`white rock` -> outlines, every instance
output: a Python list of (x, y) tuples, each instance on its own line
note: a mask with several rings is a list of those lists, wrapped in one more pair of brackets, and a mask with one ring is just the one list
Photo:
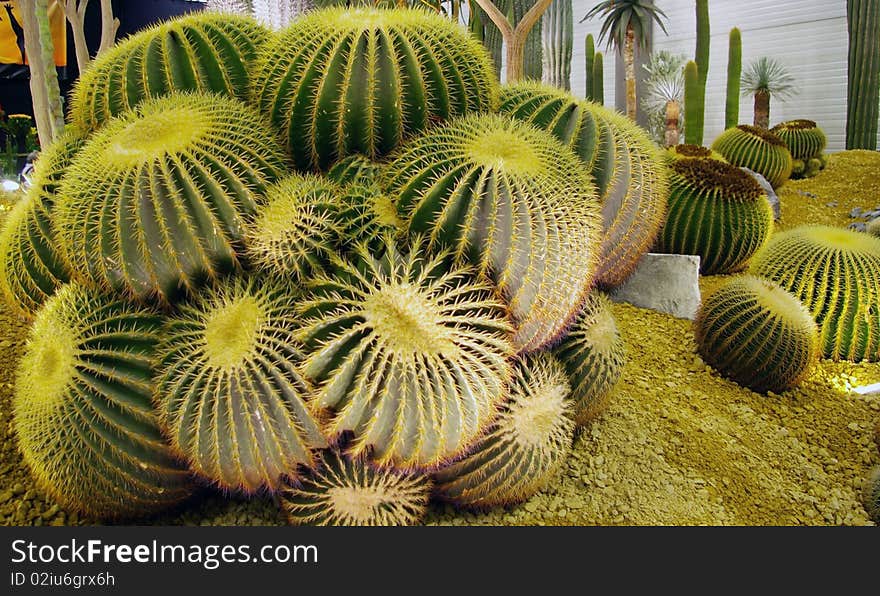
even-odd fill
[(669, 314), (678, 318), (694, 320), (701, 301), (699, 278), (700, 257), (691, 255), (663, 254), (649, 253), (642, 258), (631, 276), (609, 295), (614, 302), (623, 302)]

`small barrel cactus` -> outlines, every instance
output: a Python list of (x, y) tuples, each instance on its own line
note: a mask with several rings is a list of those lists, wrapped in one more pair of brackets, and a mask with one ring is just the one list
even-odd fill
[(312, 449), (325, 447), (327, 443), (306, 404), (311, 388), (297, 370), (303, 356), (293, 336), (295, 295), (286, 283), (262, 278), (236, 279), (214, 290), (202, 292), (197, 302), (181, 305), (179, 314), (168, 322), (158, 353), (160, 361), (158, 386), (155, 400), (162, 427), (175, 450), (189, 462), (193, 471), (226, 489), (252, 492), (264, 487), (279, 488), (282, 474), (292, 474), (298, 464), (311, 465), (315, 462)]
[(373, 161), (359, 154), (353, 154), (337, 162), (327, 173), (327, 178), (336, 183), (342, 185), (354, 184), (363, 185), (371, 185), (377, 182), (380, 173), (382, 168), (381, 164)]
[(208, 280), (237, 268), (244, 218), (255, 210), (258, 199), (285, 167), (283, 153), (257, 113), (235, 100), (212, 95), (176, 94), (142, 103), (138, 110), (113, 121), (92, 136), (74, 159), (62, 182), (53, 222), (74, 275), (141, 300), (156, 296), (171, 303)]
[(626, 348), (611, 311), (609, 300), (602, 293), (594, 292), (589, 295), (581, 312), (566, 336), (553, 352), (566, 369), (571, 386), (571, 398), (574, 404), (573, 415), (578, 425), (584, 425), (595, 419), (606, 408), (612, 390), (619, 379), (626, 361)]
[(713, 143), (712, 149), (718, 152), (730, 163), (736, 166), (749, 168), (765, 177), (774, 189), (779, 188), (789, 179), (793, 166), (792, 157), (785, 143), (776, 135), (766, 130), (747, 125), (740, 125), (723, 132)]
[(245, 100), (249, 98), (252, 74), (258, 51), (269, 38), (270, 33), (253, 19), (229, 14), (204, 13), (170, 20), (129, 37), (101, 55), (78, 80), (71, 102), (71, 117), (74, 124), (84, 131), (97, 129), (111, 119), (132, 109), (146, 99), (160, 97), (176, 91), (214, 93)]
[(424, 242), (418, 240), (408, 252), (401, 252), (392, 239), (386, 239), (381, 254), (372, 254), (364, 244), (357, 247), (350, 259), (337, 261), (333, 274), (314, 278), (298, 302), (302, 323), (299, 335), (305, 345), (306, 359), (302, 370), (317, 385), (311, 407), (322, 412), (325, 432), (332, 441), (352, 432), (354, 437), (346, 453), (357, 458), (368, 455), (380, 465), (392, 464), (401, 469), (429, 469), (463, 452), (484, 430), (490, 422), (510, 374), (509, 358), (514, 353), (505, 306), (496, 298), (489, 282), (475, 276), (472, 268), (450, 265), (450, 255), (427, 256)]
[(254, 96), (261, 109), (281, 131), (298, 169), (324, 170), (340, 159), (356, 152), (375, 159), (396, 149), (406, 138), (424, 130), (435, 120), (445, 120), (468, 112), (492, 110), (497, 102), (497, 85), (491, 60), (481, 44), (463, 29), (442, 16), (419, 10), (389, 10), (367, 7), (354, 9), (332, 8), (310, 12), (282, 31), (263, 53)]
[(426, 233), (434, 243), (449, 246), (458, 258), (469, 259), (491, 275), (509, 304), (517, 327), (514, 343), (523, 352), (539, 350), (557, 339), (574, 317), (597, 272), (601, 231), (599, 207), (591, 179), (574, 154), (545, 132), (521, 122), (496, 115), (470, 116), (433, 130), (407, 145), (388, 166), (383, 179), (412, 233)]
[(43, 151), (36, 163), (35, 177), (24, 199), (17, 204), (8, 217), (0, 237), (0, 286), (8, 303), (16, 307), (24, 316), (32, 316), (36, 311), (60, 286), (69, 281), (69, 266), (57, 247), (57, 242), (51, 224), (59, 184), (72, 159), (83, 143), (82, 136), (73, 132), (68, 132)]
[(880, 253), (880, 239), (864, 233), (826, 226), (802, 226), (774, 235), (767, 244), (750, 262), (749, 272), (776, 282), (800, 299), (818, 323), (823, 356), (833, 360), (872, 361), (880, 360)]
[(378, 468), (362, 458), (351, 458), (328, 449), (319, 460), (316, 467), (283, 490), (278, 496), (282, 510), (291, 525), (340, 526), (400, 526), (417, 524), (427, 512), (431, 484), (428, 476), (402, 472), (387, 468)]
[(772, 128), (770, 132), (776, 134), (786, 145), (792, 155), (794, 162), (792, 177), (810, 177), (816, 175), (824, 166), (821, 159), (827, 143), (827, 139), (822, 129), (817, 126), (816, 122), (809, 120), (799, 119), (780, 123)]
[(703, 301), (694, 324), (695, 337), (699, 353), (709, 365), (740, 384), (759, 392), (771, 391), (779, 393), (797, 386), (808, 374), (819, 358), (819, 344), (817, 327), (810, 313), (797, 298), (775, 283), (754, 276), (746, 275), (735, 279), (719, 289)]
[(706, 147), (690, 144), (681, 144), (667, 148), (665, 157), (673, 160), (682, 159), (697, 158), (714, 159), (725, 162), (727, 161), (721, 154), (714, 150)]
[(338, 200), (337, 217), (341, 230), (339, 250), (343, 251), (362, 243), (366, 243), (372, 252), (380, 252), (384, 238), (399, 236), (406, 232), (406, 224), (399, 216), (396, 206), (390, 197), (375, 185), (351, 184), (344, 189)]
[(161, 434), (151, 402), (154, 349), (160, 339), (162, 318), (152, 311), (132, 308), (121, 302), (103, 298), (75, 283), (61, 287), (37, 313), (17, 375), (13, 403), (13, 423), (22, 455), (38, 485), (66, 508), (100, 518), (143, 516), (176, 505), (189, 496), (192, 487), (187, 470), (177, 462)]
[(436, 497), (459, 506), (485, 508), (522, 502), (544, 487), (554, 478), (571, 449), (575, 425), (571, 416), (570, 387), (564, 368), (550, 353), (540, 353), (522, 358), (517, 364), (508, 399), (489, 431), (464, 458), (440, 469), (434, 475)]
[(717, 160), (699, 158), (673, 161), (670, 165), (671, 181), (668, 217), (658, 241), (658, 251), (701, 256), (700, 272), (707, 275), (733, 272), (742, 269), (748, 261), (767, 241), (773, 230), (773, 211), (764, 191), (753, 178), (739, 168)]

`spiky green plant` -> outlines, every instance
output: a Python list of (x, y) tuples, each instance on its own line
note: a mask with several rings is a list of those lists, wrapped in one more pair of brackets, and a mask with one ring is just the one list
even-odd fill
[(571, 66), (573, 43), (573, 23), (572, 0), (553, 0), (542, 16), (542, 25), (543, 29), (541, 39), (543, 45), (542, 60), (542, 80), (547, 84), (566, 90), (570, 90), (571, 84)]
[(566, 369), (572, 390), (570, 397), (574, 403), (573, 415), (578, 425), (584, 425), (599, 416), (606, 407), (612, 390), (619, 379), (626, 361), (626, 346), (619, 332), (610, 307), (610, 302), (602, 293), (594, 292), (589, 295), (581, 312), (566, 336), (553, 352)]
[(0, 234), (0, 286), (8, 303), (18, 309), (22, 315), (31, 316), (60, 286), (69, 281), (69, 268), (65, 260), (56, 247), (56, 239), (51, 227), (51, 220), (60, 181), (77, 151), (82, 147), (83, 139), (79, 134), (68, 132), (43, 151), (36, 163), (36, 170), (32, 183), (25, 196), (12, 210)]
[(151, 401), (154, 349), (159, 340), (162, 318), (152, 311), (133, 308), (121, 302), (104, 298), (81, 286), (69, 283), (48, 299), (37, 314), (17, 374), (13, 404), (13, 422), (21, 453), (39, 487), (66, 508), (100, 518), (141, 516), (176, 505), (191, 493), (188, 472), (174, 459), (161, 434)]
[(571, 416), (570, 387), (564, 368), (550, 353), (540, 353), (517, 361), (507, 401), (502, 407), (490, 430), (471, 450), (466, 457), (440, 469), (434, 475), (436, 497), (459, 506), (481, 508), (522, 502), (544, 487), (554, 478), (571, 449), (575, 424)]
[(598, 187), (604, 228), (598, 277), (598, 283), (610, 287), (618, 285), (628, 277), (641, 257), (652, 245), (663, 223), (666, 207), (667, 177), (658, 152), (644, 131), (617, 113), (578, 99), (567, 92), (533, 83), (521, 83), (501, 89), (501, 111), (550, 132), (576, 153), (590, 170)]
[(74, 124), (84, 131), (97, 129), (111, 119), (132, 109), (148, 98), (160, 97), (176, 91), (215, 93), (245, 100), (249, 98), (257, 52), (269, 39), (269, 32), (251, 18), (226, 14), (203, 13), (170, 20), (131, 36), (97, 58), (78, 80), (72, 97), (70, 114)]
[(774, 235), (765, 247), (751, 261), (749, 272), (776, 282), (799, 298), (812, 314), (820, 328), (820, 341), (824, 357), (836, 360), (869, 361), (880, 361), (880, 309), (877, 305), (880, 296), (880, 239), (864, 233), (826, 226), (802, 226)]
[(658, 250), (665, 253), (700, 255), (700, 272), (707, 275), (733, 272), (742, 269), (748, 261), (767, 241), (773, 230), (773, 212), (765, 193), (753, 178), (739, 168), (718, 160), (697, 158), (673, 161), (670, 165), (671, 179), (668, 217), (658, 240)]
[(880, 35), (880, 0), (847, 0), (848, 64), (847, 124), (846, 129), (846, 149), (877, 150), (878, 113), (880, 109), (880, 50), (880, 44), (876, 43)]
[(742, 42), (741, 33), (738, 28), (734, 27), (730, 32), (729, 37), (729, 47), (727, 71), (727, 86), (725, 112), (725, 129), (734, 128), (739, 122), (739, 104), (742, 66)]
[(763, 129), (769, 128), (770, 112), (770, 102), (772, 97), (783, 99), (793, 96), (796, 92), (793, 78), (782, 64), (769, 57), (759, 57), (752, 62), (742, 76), (741, 83), (741, 92), (743, 96), (754, 96), (754, 116), (753, 123), (756, 128)]
[(695, 337), (699, 353), (705, 361), (718, 371), (744, 386), (759, 392), (771, 392), (780, 393), (796, 386), (807, 376), (819, 357), (819, 342), (816, 324), (809, 312), (797, 298), (775, 283), (746, 274), (735, 279), (704, 299), (694, 324)]
[(814, 159), (818, 160), (822, 155), (827, 143), (827, 139), (822, 129), (817, 126), (816, 122), (809, 120), (799, 119), (779, 123), (769, 131), (778, 136), (787, 146), (794, 161), (792, 177), (807, 177), (814, 176), (821, 168), (821, 162), (810, 164), (810, 161)]
[(685, 144), (702, 145), (703, 141), (705, 88), (700, 86), (699, 71), (696, 62), (690, 60), (685, 67), (684, 73), (685, 135)]
[(598, 52), (594, 55), (593, 64), (593, 70), (591, 86), (591, 94), (588, 99), (600, 106), (604, 105), (604, 60), (602, 52)]
[(258, 114), (234, 99), (193, 94), (176, 94), (142, 103), (136, 111), (117, 119), (93, 135), (73, 161), (64, 178), (55, 212), (55, 229), (75, 274), (103, 287), (117, 290), (139, 299), (156, 296), (170, 303), (209, 280), (238, 267), (237, 249), (242, 238), (244, 218), (254, 212), (259, 197), (285, 168), (284, 156)]
[(665, 157), (672, 160), (689, 159), (693, 158), (702, 159), (711, 159), (726, 162), (725, 158), (718, 152), (702, 146), (687, 144), (681, 144), (667, 148)]
[(381, 171), (381, 165), (360, 154), (355, 154), (347, 157), (336, 163), (327, 173), (327, 177), (334, 182), (341, 185), (354, 184), (359, 184), (368, 185), (376, 182)]
[(290, 525), (345, 526), (401, 526), (417, 524), (426, 514), (429, 499), (431, 483), (428, 476), (377, 467), (362, 458), (352, 458), (329, 450), (324, 452), (316, 467), (280, 493), (279, 498), (282, 509)]
[(396, 206), (390, 197), (375, 185), (366, 185), (354, 184), (345, 188), (338, 201), (337, 217), (341, 231), (338, 237), (339, 243), (338, 250), (345, 251), (358, 244), (366, 243), (373, 252), (379, 252), (386, 237), (402, 236), (406, 231), (406, 224), (399, 216)]
[(875, 466), (871, 471), (864, 490), (864, 503), (865, 509), (868, 514), (870, 519), (876, 524), (880, 524), (880, 466)]
[(399, 468), (428, 469), (459, 454), (484, 431), (502, 397), (510, 372), (508, 358), (514, 353), (505, 306), (496, 298), (489, 282), (477, 276), (472, 268), (452, 265), (448, 252), (429, 257), (424, 242), (417, 238), (410, 249), (402, 252), (389, 237), (380, 253), (371, 253), (364, 244), (357, 247), (350, 259), (338, 260), (332, 272), (312, 280), (298, 304), (303, 321), (299, 336), (305, 344), (307, 358), (302, 370), (317, 385), (312, 407), (321, 412), (326, 435), (334, 440), (349, 432), (355, 436), (347, 452), (356, 457), (368, 455), (379, 464), (391, 463)]
[(405, 138), (425, 130), (432, 122), (474, 111), (489, 111), (495, 106), (497, 84), (491, 61), (479, 42), (458, 26), (439, 15), (420, 10), (346, 9), (333, 8), (309, 13), (281, 33), (265, 50), (254, 94), (257, 103), (283, 135), (298, 169), (326, 169), (339, 159), (357, 152), (374, 159), (393, 151)]
[(475, 262), (482, 271), (490, 273), (509, 304), (516, 326), (515, 342), (520, 352), (541, 349), (558, 337), (575, 314), (597, 271), (601, 237), (599, 206), (592, 182), (575, 155), (560, 145), (551, 135), (524, 123), (496, 115), (483, 115), (464, 118), (424, 135), (405, 147), (387, 167), (385, 182), (411, 232), (428, 234), (432, 244), (451, 247), (457, 258)]
[(587, 100), (594, 101), (593, 90), (594, 62), (596, 53), (595, 48), (594, 38), (592, 34), (588, 34), (585, 39), (585, 91), (584, 96)]
[(314, 465), (312, 449), (325, 447), (327, 443), (306, 404), (311, 388), (298, 370), (303, 355), (293, 336), (296, 323), (294, 309), (296, 296), (287, 283), (270, 278), (237, 279), (201, 294), (195, 303), (182, 305), (178, 314), (166, 324), (158, 354), (160, 364), (155, 401), (162, 427), (176, 452), (188, 461), (192, 470), (223, 488), (251, 492), (263, 487), (273, 489), (280, 486), (282, 474), (294, 474), (297, 464)]
[(776, 135), (764, 129), (746, 125), (741, 125), (724, 131), (710, 147), (724, 156), (727, 161), (736, 166), (748, 168), (764, 176), (774, 189), (779, 188), (790, 177), (793, 165), (791, 154), (783, 141)]

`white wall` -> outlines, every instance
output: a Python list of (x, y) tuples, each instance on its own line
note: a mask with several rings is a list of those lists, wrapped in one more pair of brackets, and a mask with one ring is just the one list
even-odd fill
[(597, 2), (593, 0), (573, 0), (574, 33), (571, 70), (571, 89), (573, 93), (581, 97), (585, 97), (585, 39), (588, 34), (593, 34), (596, 45), (596, 51), (603, 52), (604, 84), (604, 93), (605, 105), (612, 108), (615, 104), (615, 63), (617, 59), (616, 52), (613, 48), (607, 50), (604, 44), (599, 44), (598, 39), (601, 22), (597, 19), (582, 23), (578, 23)]

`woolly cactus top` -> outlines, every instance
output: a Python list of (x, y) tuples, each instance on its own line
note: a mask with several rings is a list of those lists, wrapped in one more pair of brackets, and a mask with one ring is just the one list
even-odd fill
[(679, 144), (674, 147), (674, 152), (679, 155), (690, 157), (703, 157), (708, 158), (712, 157), (713, 153), (709, 148), (693, 144)]
[(783, 147), (787, 146), (778, 136), (767, 130), (749, 125), (740, 125), (736, 128), (746, 133), (759, 138), (770, 144)]
[(764, 194), (763, 190), (753, 178), (739, 168), (715, 159), (688, 159), (673, 162), (670, 166), (673, 173), (673, 184), (676, 178), (680, 178), (689, 187), (714, 196), (723, 200), (739, 202), (749, 202), (756, 201)]
[(841, 228), (819, 225), (809, 225), (800, 227), (779, 234), (777, 240), (780, 241), (784, 238), (797, 238), (805, 242), (833, 251), (853, 252), (865, 255), (869, 255), (875, 258), (880, 258), (880, 239), (869, 234), (861, 233)]
[(817, 128), (817, 123), (814, 121), (806, 119), (796, 119), (780, 123), (773, 127), (769, 132), (774, 133), (778, 130), (805, 130)]

